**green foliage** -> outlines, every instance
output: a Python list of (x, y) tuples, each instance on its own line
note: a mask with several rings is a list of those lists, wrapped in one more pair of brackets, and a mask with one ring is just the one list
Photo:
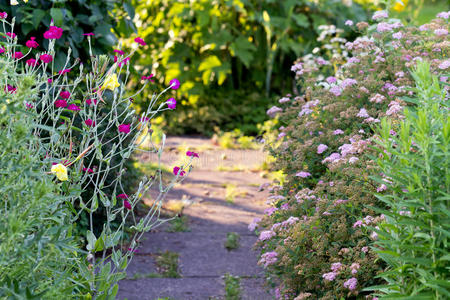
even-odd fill
[[(429, 62), (419, 63), (412, 74), (416, 82), (416, 97), (404, 99), (416, 105), (405, 111), (405, 119), (398, 124), (383, 120), (378, 132), (380, 136), (378, 164), (387, 181), (382, 178), (375, 178), (387, 186), (387, 192), (377, 196), (387, 207), (382, 212), (386, 217), (385, 222), (380, 223), (377, 229), (378, 239), (375, 244), (377, 253), (388, 265), (388, 269), (380, 275), (388, 284), (377, 288), (385, 299), (408, 297), (426, 299), (444, 299), (450, 297), (449, 282), (450, 278), (449, 265), (450, 256), (448, 246), (450, 239), (450, 184), (449, 169), (450, 123), (448, 117), (448, 94), (440, 84), (437, 76), (431, 74)], [(392, 130), (399, 132), (393, 135)]]
[(189, 221), (188, 217), (184, 215), (180, 216), (178, 216), (173, 219), (170, 223), (171, 225), (169, 229), (166, 231), (171, 232), (189, 232), (190, 230), (188, 223)]
[(86, 62), (90, 56), (88, 46), (85, 42), (86, 38), (83, 34), (92, 32), (96, 35), (91, 52), (95, 55), (110, 53), (113, 46), (117, 44), (118, 40), (117, 36), (132, 34), (136, 29), (132, 21), (135, 13), (130, 1), (112, 0), (84, 0), (62, 1), (29, 0), (26, 4), (19, 0), (19, 5), (10, 5), (9, 0), (0, 2), (0, 11), (5, 11), (10, 17), (15, 17), (16, 25), (14, 29), (20, 44), (24, 44), (32, 36), (36, 37), (36, 41), (48, 50), (48, 40), (43, 39), (43, 34), (48, 28), (52, 19), (56, 26), (63, 28), (65, 33), (56, 43), (55, 50), (57, 54), (54, 61), (56, 70), (61, 70), (66, 62), (68, 46), (72, 51), (72, 56)]
[(224, 277), (225, 287), (225, 299), (228, 300), (240, 300), (241, 298), (241, 293), (240, 278), (237, 276), (231, 276), (233, 275), (227, 273)]
[(242, 133), (240, 129), (236, 129), (229, 132), (221, 132), (213, 136), (213, 140), (216, 140), (220, 147), (224, 149), (256, 149), (261, 148), (261, 145), (256, 142), (254, 137), (250, 136), (247, 136)]
[(179, 255), (178, 253), (167, 250), (166, 251), (162, 253), (156, 257), (156, 264), (158, 268), (158, 271), (163, 277), (168, 278), (180, 278), (181, 276), (179, 273), (178, 267)]
[[(68, 281), (72, 276), (78, 259), (74, 254), (82, 254), (77, 248), (77, 241), (72, 235), (72, 226), (69, 220), (71, 215), (65, 203), (70, 198), (59, 194), (65, 187), (58, 184), (48, 176), (41, 176), (48, 167), (39, 160), (39, 155), (29, 147), (29, 143), (37, 143), (37, 138), (31, 134), (33, 113), (24, 110), (22, 101), (32, 96), (32, 91), (26, 86), (34, 85), (34, 79), (25, 77), (18, 83), (25, 89), (15, 94), (8, 94), (1, 88), (0, 93), (0, 175), (0, 212), (1, 216), (0, 221), (0, 298), (21, 297), (25, 299), (51, 299), (55, 295), (59, 297), (69, 297), (74, 291)], [(3, 58), (0, 62), (0, 82), (5, 83), (9, 71)]]
[(227, 233), (227, 238), (224, 245), (226, 249), (230, 251), (235, 249), (239, 248), (239, 244), (240, 236), (238, 233), (234, 232), (231, 232)]
[[(284, 79), (291, 74), (290, 67), (295, 58), (311, 50), (317, 44), (318, 26), (327, 23), (342, 25), (347, 18), (365, 19), (365, 11), (358, 5), (346, 6), (340, 1), (331, 0), (323, 1), (223, 0), (178, 1), (171, 0), (140, 1), (134, 0), (140, 24), (138, 33), (149, 45), (138, 50), (139, 57), (133, 60), (134, 64), (140, 66), (136, 71), (142, 73), (154, 73), (158, 84), (166, 84), (173, 78), (178, 77), (182, 83), (181, 87), (176, 93), (176, 97), (179, 102), (176, 113), (177, 117), (164, 120), (164, 126), (174, 133), (189, 133), (198, 132), (211, 134), (214, 127), (218, 125), (223, 132), (239, 128), (246, 134), (256, 134), (256, 123), (262, 123), (266, 118), (264, 112), (271, 99), (269, 95), (280, 94), (292, 88), (292, 82)], [(143, 109), (148, 101), (145, 95), (136, 98), (136, 103)]]

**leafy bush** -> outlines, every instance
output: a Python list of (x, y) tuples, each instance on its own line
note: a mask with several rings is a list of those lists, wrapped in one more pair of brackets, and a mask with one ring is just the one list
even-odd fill
[[(114, 298), (118, 290), (117, 282), (125, 276), (125, 270), (144, 233), (160, 222), (159, 211), (166, 193), (177, 182), (185, 178), (196, 153), (188, 152), (186, 161), (173, 169), (174, 176), (167, 185), (163, 184), (160, 171), (141, 181), (137, 190), (127, 195), (122, 181), (125, 171), (125, 163), (139, 146), (137, 139), (150, 141), (149, 151), (161, 155), (163, 149), (152, 144), (149, 122), (156, 115), (163, 111), (174, 108), (174, 104), (160, 100), (162, 93), (152, 96), (153, 100), (144, 112), (137, 117), (125, 88), (130, 66), (116, 63), (110, 66), (106, 55), (91, 56), (91, 72), (84, 74), (82, 66), (67, 60), (63, 70), (57, 72), (51, 62), (55, 57), (54, 45), (62, 35), (62, 29), (52, 24), (44, 34), (50, 46), (46, 52), (30, 49), (25, 55), (20, 51), (26, 48), (18, 43), (12, 32), (7, 34), (0, 49), (1, 85), (1, 150), (2, 178), (1, 211), (7, 223), (0, 227), (1, 257), (0, 289), (1, 295), (13, 295), (17, 290), (28, 298), (33, 294), (49, 299), (60, 299), (65, 297), (107, 299)], [(143, 196), (153, 185), (160, 192), (150, 210), (141, 218), (137, 218), (135, 211)], [(86, 247), (82, 246), (79, 239), (71, 238), (75, 223), (83, 213), (87, 214), (88, 229), (80, 238), (86, 241)], [(96, 233), (94, 215), (101, 209), (105, 211), (106, 219), (97, 227), (101, 229)], [(2, 12), (0, 18), (4, 28), (14, 28)], [(80, 71), (73, 81), (67, 75), (75, 69)], [(175, 78), (166, 90), (178, 88)], [(84, 195), (88, 186), (92, 186), (91, 193)], [(130, 239), (125, 241), (125, 232), (131, 233)], [(111, 224), (117, 220), (118, 227)], [(140, 89), (145, 89), (146, 81)]]
[[(68, 285), (68, 280), (71, 276), (78, 259), (73, 256), (71, 248), (75, 247), (77, 242), (71, 234), (70, 212), (65, 203), (71, 198), (61, 193), (63, 187), (48, 176), (43, 176), (47, 169), (40, 161), (39, 156), (43, 153), (37, 153), (28, 146), (38, 143), (37, 137), (32, 135), (33, 123), (33, 112), (23, 110), (23, 101), (30, 98), (34, 93), (30, 90), (35, 84), (35, 79), (32, 75), (18, 79), (21, 88), (15, 95), (0, 89), (0, 147), (1, 151), (0, 160), (0, 167), (1, 171), (0, 182), (1, 189), (0, 212), (2, 216), (0, 220), (0, 298), (17, 296), (26, 299), (30, 299), (30, 295), (41, 298), (59, 295), (70, 295), (71, 291)], [(10, 65), (4, 58), (0, 58), (0, 80), (4, 87), (11, 72)]]
[[(292, 82), (284, 79), (288, 74), (287, 69), (297, 57), (311, 50), (317, 43), (313, 42), (320, 33), (320, 25), (331, 23), (342, 25), (347, 18), (365, 19), (365, 11), (358, 5), (347, 6), (339, 0), (312, 1), (234, 0), (224, 0), (212, 1), (208, 0), (194, 1), (156, 0), (158, 1), (134, 1), (138, 18), (139, 29), (138, 34), (149, 45), (138, 51), (139, 55), (135, 57), (135, 65), (142, 66), (135, 71), (146, 74), (153, 73), (158, 84), (163, 86), (173, 77), (182, 78), (183, 84), (176, 94), (181, 103), (176, 117), (164, 121), (164, 127), (174, 133), (191, 133), (196, 132), (212, 134), (215, 125), (225, 132), (239, 127), (245, 134), (257, 133), (256, 124), (265, 121), (264, 109), (270, 103), (270, 94), (280, 94), (292, 88)], [(145, 107), (148, 101), (145, 93), (136, 98), (136, 103)]]
[(10, 5), (10, 0), (0, 2), (0, 11), (5, 12), (11, 17), (15, 17), (15, 31), (18, 36), (19, 43), (23, 44), (32, 37), (48, 51), (49, 42), (45, 39), (41, 38), (42, 34), (49, 26), (52, 20), (56, 26), (60, 27), (66, 32), (55, 44), (54, 49), (57, 54), (54, 62), (56, 70), (61, 70), (66, 62), (67, 52), (70, 47), (72, 56), (85, 62), (90, 58), (89, 48), (85, 40), (84, 34), (95, 33), (96, 40), (91, 49), (95, 55), (110, 53), (112, 47), (117, 44), (119, 35), (129, 35), (137, 30), (132, 20), (135, 13), (130, 1), (108, 0), (94, 0), (54, 1), (30, 0), (25, 3), (20, 0), (18, 5)]
[(439, 83), (439, 78), (431, 73), (429, 63), (419, 63), (412, 74), (416, 82), (415, 97), (404, 99), (415, 104), (405, 111), (405, 119), (398, 125), (383, 119), (379, 132), (380, 157), (377, 164), (384, 177), (377, 180), (386, 186), (386, 192), (377, 196), (386, 206), (385, 210), (380, 211), (386, 216), (386, 220), (378, 225), (376, 246), (378, 255), (387, 263), (388, 269), (380, 276), (387, 282), (387, 286), (378, 288), (384, 297), (396, 298), (410, 296), (423, 299), (442, 299), (450, 297), (448, 262), (450, 258), (448, 247), (450, 236), (450, 180), (448, 175), (449, 163), (450, 124), (448, 119), (449, 95)]
[(332, 45), (327, 45), (315, 55), (307, 55), (293, 66), (302, 91), (302, 96), (281, 98), (279, 107), (272, 107), (267, 113), (272, 116), (278, 115), (281, 127), (277, 142), (269, 151), (276, 159), (274, 168), (286, 174), (285, 184), (272, 186), (271, 207), (266, 210), (266, 216), (258, 223), (251, 224), (251, 229), (259, 226), (260, 234), (258, 243), (261, 247), (260, 264), (266, 267), (271, 276), (277, 278), (279, 297), (290, 299), (328, 299), (358, 297), (365, 295), (364, 288), (381, 283), (381, 279), (377, 277), (384, 269), (385, 265), (371, 246), (376, 236), (368, 226), (376, 226), (386, 217), (378, 213), (386, 205), (375, 196), (376, 191), (382, 192), (386, 187), (369, 178), (380, 172), (375, 161), (367, 155), (376, 153), (374, 149), (376, 137), (372, 128), (384, 117), (390, 118), (394, 124), (401, 121), (403, 108), (408, 105), (401, 97), (415, 94), (410, 88), (415, 84), (408, 70), (421, 60), (431, 61), (432, 72), (440, 74), (449, 67), (449, 46), (446, 40), (448, 33), (448, 23), (443, 17), (419, 28), (402, 25), (398, 20), (388, 19), (386, 11), (378, 11), (374, 16), (375, 24), (347, 22), (347, 25), (368, 33), (352, 42), (347, 42), (342, 55), (327, 54), (324, 50), (333, 49)]

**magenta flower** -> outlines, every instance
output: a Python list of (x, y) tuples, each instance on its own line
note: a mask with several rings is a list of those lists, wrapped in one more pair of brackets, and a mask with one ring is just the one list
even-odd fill
[(344, 131), (340, 129), (335, 129), (337, 130), (333, 131), (333, 135), (339, 135), (344, 133)]
[(173, 109), (172, 110), (176, 108), (176, 100), (173, 98), (171, 98), (167, 100), (166, 103), (169, 109)]
[(29, 39), (26, 43), (26, 46), (29, 48), (36, 48), (40, 45), (35, 41), (35, 37), (31, 37), (30, 40)]
[(116, 49), (112, 50), (120, 55), (124, 55), (124, 51)]
[(3, 54), (5, 51), (6, 50), (2, 47), (0, 47), (0, 54)]
[(135, 42), (143, 46), (147, 45), (147, 44), (142, 38), (138, 37), (137, 36), (134, 40)]
[(353, 24), (354, 24), (352, 20), (346, 20), (346, 22), (344, 24), (347, 26), (353, 26)]
[(47, 80), (49, 84), (50, 84), (54, 81), (50, 78), (47, 79), (49, 80)]
[(74, 104), (69, 104), (71, 105), (68, 105), (67, 109), (71, 111), (79, 111), (81, 110), (80, 107)]
[(125, 208), (129, 210), (133, 209), (132, 208), (132, 207), (128, 200), (124, 200), (123, 203)]
[(53, 59), (52, 55), (47, 54), (44, 54), (40, 55), (40, 60), (47, 64), (51, 62)]
[(147, 117), (141, 117), (140, 120), (140, 122), (144, 123), (149, 121), (149, 118)]
[(148, 76), (143, 76), (142, 75), (141, 80), (147, 80), (153, 82), (155, 81), (151, 78), (155, 75), (151, 74)]
[(169, 83), (169, 84), (171, 88), (171, 89), (176, 90), (180, 87), (180, 83), (178, 79), (174, 78), (176, 79), (172, 79)]
[(34, 107), (32, 103), (25, 103), (26, 108), (28, 109), (32, 109)]
[(178, 175), (182, 177), (183, 176), (185, 175), (185, 171), (183, 171), (180, 167), (176, 166), (173, 169), (173, 173), (176, 177)]
[(90, 33), (83, 33), (83, 36), (92, 36), (96, 35), (92, 32), (88, 32)]
[(124, 193), (117, 195), (117, 198), (122, 199), (128, 199), (128, 195)]
[(36, 66), (38, 63), (36, 59), (30, 58), (32, 59), (28, 59), (26, 62), (27, 65), (32, 66)]
[(67, 101), (63, 99), (58, 99), (60, 100), (56, 100), (55, 103), (54, 102), (56, 108), (65, 108), (67, 105)]
[(190, 157), (194, 157), (199, 158), (199, 157), (198, 153), (190, 151), (187, 151), (186, 154), (186, 156)]
[(14, 39), (17, 35), (15, 33), (11, 32), (7, 32), (6, 35), (12, 39)]
[(60, 97), (64, 99), (66, 99), (70, 98), (71, 95), (69, 91), (61, 91), (60, 93)]
[(58, 74), (62, 75), (66, 73), (68, 73), (72, 70), (70, 69), (65, 69), (58, 71)]
[(298, 172), (295, 176), (303, 178), (306, 178), (312, 175), (308, 172), (302, 171), (300, 172)]
[(128, 134), (129, 133), (131, 128), (131, 124), (122, 124), (118, 126), (118, 128), (119, 132)]
[(50, 26), (49, 30), (44, 33), (44, 38), (47, 39), (57, 39), (61, 38), (63, 31), (63, 29), (55, 26)]
[(8, 15), (6, 12), (0, 12), (0, 19), (6, 19)]
[(13, 57), (16, 59), (20, 59), (24, 56), (22, 52), (18, 51), (16, 52), (14, 52)]
[(89, 127), (95, 126), (95, 122), (91, 119), (87, 119), (86, 121), (85, 119), (85, 124)]
[(93, 169), (84, 167), (83, 170), (84, 172), (89, 173), (94, 173), (94, 170)]
[(96, 100), (98, 99), (86, 99), (86, 104), (89, 105), (93, 104), (96, 105), (98, 101)]
[(17, 88), (12, 86), (8, 84), (7, 85), (4, 90), (9, 92), (12, 94), (14, 94), (16, 92)]
[(260, 234), (258, 239), (261, 241), (264, 241), (269, 239), (276, 235), (274, 231), (270, 230), (265, 230), (267, 231), (262, 231)]

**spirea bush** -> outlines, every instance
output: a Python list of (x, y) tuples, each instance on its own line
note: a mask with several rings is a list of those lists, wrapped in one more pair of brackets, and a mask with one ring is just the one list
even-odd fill
[[(186, 177), (192, 161), (199, 154), (187, 151), (186, 162), (173, 168), (174, 178), (167, 184), (163, 184), (160, 171), (141, 181), (137, 190), (126, 194), (122, 181), (125, 171), (125, 163), (140, 146), (138, 141), (149, 141), (145, 148), (161, 157), (165, 139), (158, 147), (151, 140), (150, 120), (161, 112), (176, 109), (176, 99), (163, 96), (166, 91), (179, 88), (180, 82), (174, 78), (162, 93), (151, 96), (150, 105), (138, 116), (131, 106), (133, 95), (125, 88), (129, 75), (130, 64), (121, 63), (134, 53), (125, 55), (120, 49), (120, 61), (110, 64), (107, 56), (90, 54), (91, 72), (85, 74), (81, 63), (67, 59), (63, 69), (55, 70), (55, 43), (65, 32), (53, 24), (42, 34), (49, 44), (49, 50), (44, 52), (31, 39), (24, 45), (17, 44), (17, 36), (13, 33), (14, 23), (8, 21), (6, 14), (0, 13), (1, 22), (6, 33), (0, 42), (1, 126), (1, 167), (0, 240), (0, 298), (21, 295), (27, 299), (33, 295), (46, 299), (80, 298), (113, 299), (117, 293), (119, 280), (125, 277), (125, 271), (144, 233), (162, 222), (159, 218), (159, 209), (166, 194), (173, 185)], [(138, 218), (135, 209), (150, 188), (157, 190), (159, 194), (146, 215)], [(74, 224), (84, 212), (88, 217), (88, 231), (80, 237), (74, 235)], [(100, 224), (93, 218), (100, 209), (105, 212), (106, 220)], [(150, 77), (144, 76), (138, 94), (149, 85)], [(79, 74), (71, 81), (67, 75), (73, 71)], [(88, 35), (85, 42), (90, 45), (92, 37)], [(92, 192), (85, 195), (88, 185)], [(132, 234), (125, 240), (125, 232)]]
[(279, 100), (280, 104), (271, 108), (267, 113), (272, 116), (278, 115), (280, 125), (278, 139), (269, 150), (276, 159), (274, 169), (285, 173), (286, 179), (283, 185), (275, 184), (270, 187), (272, 194), (268, 200), (270, 206), (262, 220), (256, 220), (249, 228), (258, 230), (261, 253), (260, 262), (278, 285), (277, 296), (284, 299), (330, 299), (372, 297), (363, 289), (383, 282), (378, 276), (387, 266), (380, 258), (371, 243), (377, 239), (377, 226), (386, 219), (386, 215), (380, 213), (378, 209), (387, 209), (386, 204), (374, 195), (386, 192), (386, 185), (371, 178), (381, 172), (376, 161), (368, 155), (376, 155), (376, 138), (373, 127), (386, 117), (395, 125), (404, 118), (403, 109), (410, 104), (404, 100), (404, 96), (415, 95), (414, 84), (410, 71), (420, 60), (430, 61), (431, 72), (446, 82), (449, 67), (448, 14), (442, 14), (430, 23), (419, 27), (406, 26), (398, 20), (389, 19), (387, 11), (378, 11), (373, 16), (371, 25), (365, 22), (354, 23), (349, 19), (345, 25), (364, 34), (352, 42), (335, 40), (298, 61), (292, 68), (299, 83), (300, 95), (294, 97), (289, 95)]

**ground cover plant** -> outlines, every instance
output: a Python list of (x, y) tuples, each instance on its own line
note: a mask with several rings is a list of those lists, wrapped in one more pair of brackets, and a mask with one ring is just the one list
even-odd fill
[[(390, 177), (381, 171), (376, 160), (370, 157), (376, 155), (377, 136), (374, 129), (385, 117), (396, 126), (404, 119), (403, 108), (421, 103), (412, 103), (404, 97), (419, 95), (410, 72), (420, 61), (429, 61), (431, 73), (445, 83), (449, 69), (448, 12), (441, 13), (430, 23), (419, 27), (403, 25), (398, 19), (389, 19), (387, 11), (378, 11), (373, 15), (371, 23), (347, 21), (345, 25), (364, 34), (352, 42), (341, 40), (316, 50), (299, 60), (292, 68), (299, 83), (300, 95), (283, 97), (267, 114), (279, 117), (279, 139), (269, 151), (277, 159), (273, 167), (286, 175), (283, 185), (275, 184), (271, 186), (270, 206), (266, 211), (266, 216), (250, 225), (251, 230), (258, 229), (261, 251), (260, 264), (266, 268), (276, 284), (278, 297), (285, 299), (298, 299), (375, 298), (368, 287), (383, 283), (382, 278), (390, 279), (392, 291), (403, 293), (421, 292), (417, 281), (433, 278), (437, 281), (424, 289), (432, 289), (432, 285), (442, 288), (441, 277), (424, 271), (421, 276), (406, 275), (411, 267), (420, 272), (421, 250), (417, 248), (417, 261), (392, 260), (379, 252), (380, 248), (372, 244), (380, 235), (381, 223), (389, 228), (389, 215), (381, 213), (379, 209), (388, 209), (386, 201), (376, 195), (388, 193), (387, 183), (392, 184)], [(407, 291), (400, 289), (392, 281), (403, 278), (412, 280)], [(432, 240), (438, 252), (442, 250), (444, 238), (435, 236)], [(382, 272), (390, 265), (395, 270), (390, 275)], [(371, 178), (382, 173), (385, 183)], [(437, 210), (435, 215), (428, 218), (443, 218)], [(407, 251), (397, 244), (396, 249)], [(422, 230), (427, 231), (428, 227), (423, 224)], [(437, 186), (431, 185), (433, 190), (437, 192)], [(438, 263), (431, 268), (440, 268)], [(425, 234), (416, 238), (425, 238)]]
[[(17, 43), (18, 37), (13, 31), (14, 24), (3, 11), (0, 15), (3, 32), (0, 48), (1, 135), (2, 193), (0, 209), (2, 215), (0, 231), (0, 297), (35, 297), (47, 299), (78, 298), (113, 299), (117, 293), (119, 280), (125, 277), (125, 271), (144, 233), (161, 223), (159, 212), (163, 199), (170, 188), (187, 176), (192, 161), (199, 154), (187, 151), (184, 161), (173, 167), (173, 179), (164, 185), (159, 170), (141, 181), (137, 190), (132, 193), (126, 193), (121, 180), (125, 173), (125, 163), (139, 146), (136, 142), (141, 135), (150, 135), (149, 122), (156, 115), (163, 111), (176, 109), (176, 99), (163, 96), (165, 91), (179, 88), (180, 82), (174, 78), (162, 93), (153, 95), (153, 102), (138, 116), (129, 101), (134, 97), (125, 87), (129, 74), (129, 66), (119, 62), (110, 62), (107, 56), (90, 54), (91, 73), (83, 73), (84, 65), (68, 57), (62, 69), (55, 69), (55, 43), (65, 34), (63, 29), (51, 23), (42, 36), (48, 41), (48, 50), (42, 51), (35, 39), (30, 39), (23, 45)], [(153, 205), (143, 217), (137, 218), (136, 210), (144, 195), (152, 186), (160, 192)], [(84, 212), (88, 217), (88, 231), (79, 233), (74, 225)], [(96, 226), (94, 216), (99, 209), (104, 209), (106, 218), (100, 226)], [(164, 135), (161, 147), (152, 146), (148, 151), (156, 153), (160, 159), (164, 144)], [(84, 41), (89, 45), (96, 42), (88, 34)], [(149, 83), (149, 78), (143, 77), (141, 90)], [(83, 194), (87, 186), (94, 187), (88, 196)], [(78, 73), (73, 81), (68, 77), (69, 73)], [(125, 239), (125, 232), (129, 233), (129, 239)], [(138, 45), (141, 39), (135, 38)]]

